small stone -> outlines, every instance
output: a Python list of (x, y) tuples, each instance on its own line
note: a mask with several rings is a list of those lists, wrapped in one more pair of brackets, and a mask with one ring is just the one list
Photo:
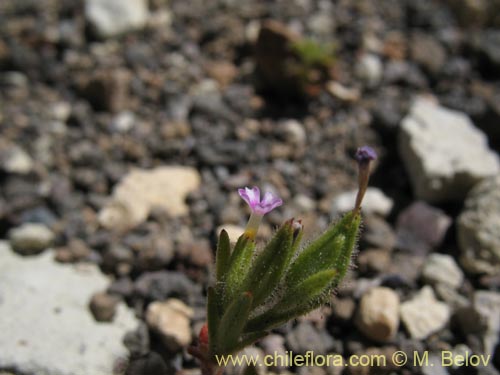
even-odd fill
[(85, 0), (85, 15), (88, 21), (94, 28), (97, 34), (102, 37), (111, 37), (136, 29), (142, 28), (146, 23), (149, 17), (148, 4), (146, 0), (129, 0), (125, 1), (117, 0)]
[(429, 35), (421, 33), (415, 33), (411, 39), (410, 46), (412, 58), (427, 71), (433, 74), (438, 74), (445, 63), (447, 58), (444, 47), (433, 37)]
[(393, 340), (399, 327), (399, 296), (391, 289), (383, 287), (376, 287), (364, 294), (360, 302), (359, 312), (357, 321), (357, 325), (361, 332), (371, 339), (380, 342), (387, 342)]
[(159, 334), (164, 344), (169, 351), (175, 352), (189, 345), (191, 341), (190, 319), (193, 314), (193, 310), (181, 301), (173, 298), (162, 302), (152, 302), (148, 307), (146, 313), (146, 321), (149, 327)]
[[(388, 215), (391, 211), (393, 206), (393, 201), (388, 197), (378, 188), (369, 187), (366, 192), (363, 201), (362, 208), (362, 212), (366, 214), (378, 214), (384, 217)], [(353, 209), (356, 198), (357, 190), (346, 192), (335, 197), (332, 206), (332, 216), (337, 216), (338, 214), (345, 213)]]
[(390, 256), (390, 252), (385, 249), (368, 249), (360, 252), (357, 258), (357, 262), (358, 266), (360, 272), (364, 274), (375, 274), (382, 273), (387, 270), (391, 262)]
[(140, 275), (135, 282), (135, 293), (139, 296), (149, 301), (164, 300), (174, 296), (192, 305), (201, 293), (201, 288), (187, 277), (185, 274), (178, 272), (161, 270), (163, 271), (151, 272), (146, 272)]
[(325, 354), (332, 349), (334, 343), (332, 337), (325, 331), (318, 331), (310, 322), (300, 322), (286, 337), (287, 343), (290, 348), (294, 352), (303, 354), (309, 351), (319, 354)]
[(89, 303), (89, 307), (96, 321), (103, 322), (108, 322), (112, 321), (115, 315), (116, 311), (117, 304), (119, 303), (119, 299), (115, 296), (110, 295), (106, 293), (100, 292), (93, 295)]
[[(500, 30), (496, 29), (488, 29), (479, 31), (471, 34), (470, 37), (469, 44), (476, 53), (479, 61), (480, 68), (487, 74), (498, 76), (498, 70), (500, 66), (500, 49), (499, 45), (500, 41)], [(500, 10), (500, 5), (497, 10)]]
[(132, 296), (134, 291), (134, 285), (131, 279), (127, 277), (123, 277), (113, 281), (113, 282), (110, 286), (107, 291), (109, 294), (113, 294), (119, 296), (123, 298), (128, 298)]
[(493, 355), (495, 348), (500, 342), (500, 313), (500, 293), (488, 291), (475, 291), (471, 305), (458, 311), (457, 316), (463, 332), (466, 334), (475, 334), (480, 336), (481, 340), (482, 350), (487, 354)]
[(187, 195), (197, 189), (201, 182), (200, 176), (194, 168), (174, 166), (160, 167), (150, 170), (144, 170), (136, 169), (126, 175), (114, 189), (111, 201), (100, 212), (98, 217), (100, 224), (109, 229), (124, 230), (136, 226), (145, 220), (153, 208), (163, 209), (172, 216), (180, 216), (188, 214), (188, 207), (185, 202)]
[(394, 232), (391, 226), (383, 219), (378, 216), (372, 215), (364, 217), (364, 229), (362, 233), (362, 241), (368, 245), (379, 248), (389, 250), (393, 249), (396, 243), (396, 237)]
[(279, 130), (282, 134), (286, 142), (291, 145), (300, 147), (305, 145), (306, 141), (306, 133), (302, 124), (296, 120), (291, 119), (283, 122), (279, 124)]
[(227, 86), (232, 83), (232, 82), (238, 74), (238, 70), (236, 66), (229, 61), (216, 61), (209, 63), (206, 67), (207, 72), (210, 77), (217, 81), (219, 85), (223, 88)]
[(32, 255), (37, 254), (50, 247), (54, 240), (54, 233), (43, 224), (27, 223), (19, 227), (9, 231), (9, 237), (12, 248), (21, 255)]
[(399, 142), (399, 150), (410, 178), (415, 193), (418, 198), (431, 202), (444, 202), (464, 199), (468, 191), (478, 182), (487, 177), (497, 174), (500, 169), (498, 157), (488, 146), (488, 142), (484, 133), (475, 127), (468, 116), (460, 112), (447, 109), (429, 100), (420, 97), (415, 100), (408, 115), (402, 120)]
[(332, 313), (336, 320), (336, 321), (340, 320), (342, 322), (346, 322), (350, 321), (353, 315), (356, 305), (352, 298), (336, 298), (332, 303)]
[(197, 267), (209, 267), (213, 262), (213, 257), (212, 250), (210, 244), (207, 240), (197, 240), (188, 242), (179, 244), (177, 251), (178, 255), (189, 263)]
[(19, 174), (27, 174), (32, 171), (33, 167), (33, 161), (31, 157), (20, 147), (16, 145), (6, 145), (0, 144), (0, 166), (4, 171), (8, 173)]
[(421, 256), (405, 252), (397, 252), (392, 254), (392, 261), (387, 272), (391, 277), (395, 277), (399, 280), (395, 280), (398, 285), (402, 283), (406, 285), (415, 285), (421, 273), (421, 270), (423, 266), (424, 258)]
[(453, 288), (446, 284), (441, 283), (434, 286), (434, 289), (437, 295), (441, 300), (445, 302), (454, 310), (460, 309), (467, 306), (469, 304), (469, 300), (465, 297), (460, 294)]
[(167, 365), (161, 355), (155, 352), (150, 352), (142, 356), (137, 358), (133, 358), (126, 370), (125, 375), (156, 375), (169, 374), (174, 369), (170, 369)]
[(434, 248), (438, 247), (443, 241), (447, 231), (452, 222), (451, 218), (445, 214), (442, 210), (435, 208), (421, 201), (417, 201), (402, 211), (398, 217), (396, 226), (397, 246), (399, 249), (412, 252), (416, 254), (425, 254)]
[(142, 321), (137, 328), (133, 331), (128, 332), (125, 336), (123, 340), (124, 344), (130, 352), (132, 358), (133, 357), (143, 356), (150, 351), (150, 338), (149, 331), (147, 325)]
[(356, 73), (359, 78), (369, 87), (373, 87), (377, 86), (380, 82), (382, 78), (383, 72), (383, 64), (381, 60), (377, 55), (371, 54), (363, 54), (359, 59), (356, 68)]
[(477, 185), (470, 193), (465, 202), (464, 208), (458, 219), (457, 230), (457, 238), (461, 253), (460, 261), (463, 266), (468, 272), (475, 273), (484, 273), (490, 275), (500, 275), (500, 176), (485, 180)]
[(425, 281), (430, 284), (445, 284), (455, 289), (459, 288), (463, 281), (464, 274), (452, 257), (448, 255), (435, 253), (437, 254), (431, 254), (427, 259), (422, 271), (422, 276)]
[(71, 114), (72, 108), (70, 103), (63, 101), (53, 103), (50, 108), (50, 113), (53, 120), (63, 123), (66, 123), (69, 118)]
[(65, 263), (74, 262), (83, 260), (87, 258), (91, 255), (91, 250), (82, 239), (71, 239), (67, 245), (63, 247), (56, 249), (56, 254), (55, 259), (60, 262)]
[(135, 117), (133, 113), (129, 111), (124, 111), (119, 113), (113, 118), (112, 123), (111, 125), (113, 130), (120, 133), (125, 133), (131, 130), (133, 127), (136, 121)]
[(298, 210), (302, 213), (307, 213), (315, 210), (316, 206), (316, 201), (308, 196), (303, 194), (299, 194), (294, 197), (293, 202), (297, 209)]
[(412, 338), (417, 339), (423, 339), (445, 327), (449, 320), (450, 316), (450, 308), (444, 303), (437, 301), (431, 287), (425, 286), (409, 301), (402, 303), (400, 311), (401, 318)]
[(130, 101), (129, 94), (129, 85), (132, 77), (130, 71), (123, 68), (117, 69), (106, 69), (96, 71), (82, 86), (81, 90), (82, 94), (89, 102), (96, 111), (103, 111), (118, 112), (127, 109)]
[(326, 84), (326, 88), (330, 94), (334, 97), (346, 102), (356, 102), (361, 98), (361, 93), (359, 89), (352, 87), (348, 87), (336, 81), (331, 81)]

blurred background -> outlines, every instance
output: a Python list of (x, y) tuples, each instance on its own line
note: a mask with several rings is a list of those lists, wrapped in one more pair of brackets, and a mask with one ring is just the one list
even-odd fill
[[(380, 154), (363, 207), (364, 227), (351, 271), (329, 305), (279, 329), (247, 352), (259, 355), (313, 350), (317, 354), (384, 354), (388, 359), (386, 366), (259, 368), (262, 374), (499, 374), (500, 365), (500, 161), (500, 2), (496, 0), (328, 0), (249, 1), (223, 0), (0, 0), (0, 314), (0, 375), (200, 374), (195, 361), (185, 351), (205, 321), (205, 288), (209, 284), (217, 234), (225, 227), (233, 239), (242, 232), (250, 212), (235, 190), (254, 185), (282, 196), (285, 205), (267, 215), (258, 235), (267, 240), (279, 224), (292, 217), (303, 219), (307, 238), (320, 232), (353, 205), (357, 179), (353, 156), (357, 147), (368, 144)], [(458, 355), (490, 355), (486, 366), (440, 366), (443, 349)], [(396, 351), (427, 353), (433, 366), (396, 365), (389, 358)]]

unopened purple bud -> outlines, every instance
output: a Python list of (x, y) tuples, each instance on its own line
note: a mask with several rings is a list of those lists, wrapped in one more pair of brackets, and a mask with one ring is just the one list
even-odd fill
[(356, 160), (361, 164), (362, 163), (369, 163), (369, 162), (377, 159), (377, 154), (374, 149), (368, 146), (363, 146), (359, 148), (358, 148), (355, 155)]
[(377, 154), (370, 146), (364, 146), (357, 149), (355, 157), (358, 162), (358, 191), (355, 204), (354, 211), (357, 213), (359, 213), (361, 206), (362, 201), (366, 191), (368, 185), (370, 170), (370, 162), (377, 159)]

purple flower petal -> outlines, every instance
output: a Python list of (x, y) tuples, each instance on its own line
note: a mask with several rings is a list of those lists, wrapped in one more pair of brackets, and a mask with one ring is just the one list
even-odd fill
[(254, 210), (255, 212), (263, 215), (271, 211), (275, 208), (282, 205), (283, 201), (278, 197), (277, 196), (270, 192), (266, 192), (263, 199), (260, 203)]
[(254, 207), (260, 203), (260, 191), (258, 187), (254, 186), (253, 188), (249, 188), (245, 187), (244, 189), (238, 189), (238, 192), (240, 196), (252, 209), (252, 211)]
[(275, 208), (282, 205), (283, 201), (279, 197), (274, 194), (270, 192), (266, 192), (262, 200), (260, 200), (260, 190), (256, 187), (250, 188), (238, 189), (238, 192), (242, 199), (244, 199), (251, 208), (254, 213), (261, 215), (263, 215), (271, 211)]

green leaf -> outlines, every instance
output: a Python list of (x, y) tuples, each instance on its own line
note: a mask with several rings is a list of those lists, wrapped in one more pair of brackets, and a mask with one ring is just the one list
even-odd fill
[(333, 289), (334, 283), (337, 273), (335, 270), (324, 270), (306, 279), (296, 286), (288, 290), (274, 307), (270, 310), (250, 320), (245, 330), (252, 331), (256, 329), (261, 330), (267, 330), (288, 320), (296, 318), (316, 308), (318, 301), (323, 301), (323, 297), (329, 290)]
[(291, 320), (306, 314), (325, 303), (326, 297), (321, 296), (305, 302), (290, 310), (278, 312), (268, 312), (250, 319), (245, 327), (245, 332), (266, 331), (279, 326)]
[(217, 352), (217, 334), (219, 327), (219, 321), (221, 314), (219, 307), (219, 301), (217, 301), (217, 296), (215, 288), (209, 287), (207, 291), (207, 319), (209, 338), (209, 344), (210, 352), (213, 353)]
[(251, 307), (253, 298), (252, 294), (249, 292), (244, 292), (231, 303), (220, 320), (217, 337), (216, 354), (226, 354), (233, 351), (237, 345), (244, 326), (247, 322)]
[(335, 270), (330, 269), (328, 270), (321, 271), (311, 276), (287, 291), (275, 306), (270, 310), (275, 312), (286, 311), (294, 309), (299, 306), (304, 304), (304, 301), (310, 301), (322, 295), (328, 288), (332, 286), (338, 272)]
[(245, 279), (249, 271), (256, 243), (247, 236), (244, 233), (238, 240), (235, 246), (232, 254), (230, 260), (229, 268), (226, 276), (224, 298), (224, 302), (225, 306), (228, 306), (236, 296), (240, 295), (244, 290), (242, 286)]
[(335, 268), (338, 272), (337, 279), (338, 284), (344, 277), (351, 263), (351, 259), (352, 253), (356, 245), (357, 240), (359, 233), (359, 228), (361, 221), (361, 214), (351, 214), (348, 218), (350, 219), (345, 222), (343, 229), (342, 229), (346, 237), (343, 246), (339, 255), (336, 261)]
[(274, 290), (280, 281), (293, 255), (292, 251), (293, 249), (292, 244), (294, 231), (289, 220), (279, 229), (269, 243), (255, 259), (244, 285), (246, 290), (250, 290), (254, 296), (253, 307), (255, 307), (262, 303)]
[(332, 268), (336, 263), (338, 257), (343, 247), (345, 239), (345, 235), (341, 231), (342, 226), (338, 223), (328, 229), (325, 233), (308, 245), (299, 255), (292, 264), (286, 275), (286, 284), (290, 286), (294, 286), (310, 276), (320, 271)]
[(230, 240), (227, 232), (223, 229), (220, 234), (216, 254), (216, 278), (217, 282), (223, 282), (228, 271), (230, 263), (230, 254), (231, 250), (230, 245)]

